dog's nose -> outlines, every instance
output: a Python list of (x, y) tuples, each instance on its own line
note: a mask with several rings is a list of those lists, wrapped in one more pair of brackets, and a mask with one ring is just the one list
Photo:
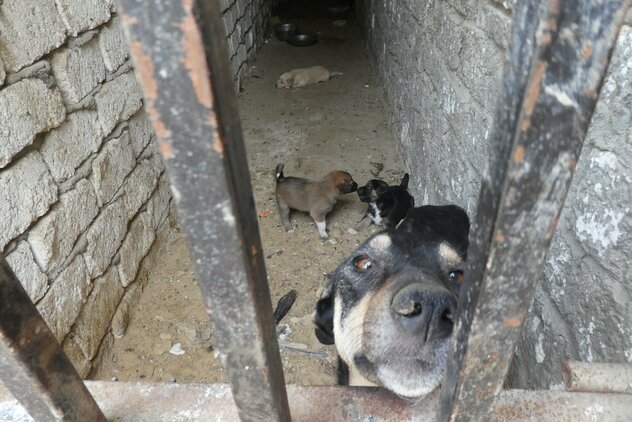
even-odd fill
[(394, 294), (391, 303), (391, 309), (399, 325), (415, 336), (422, 336), (424, 341), (432, 341), (444, 339), (450, 336), (454, 325), (453, 320), (456, 308), (456, 300), (447, 290), (423, 283), (414, 282), (405, 286)]

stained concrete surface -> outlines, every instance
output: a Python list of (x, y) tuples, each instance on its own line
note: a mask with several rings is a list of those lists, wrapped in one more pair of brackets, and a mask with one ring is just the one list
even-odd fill
[[(320, 42), (310, 47), (293, 47), (272, 37), (262, 48), (239, 97), (239, 101), (256, 206), (273, 304), (291, 289), (297, 289), (298, 298), (281, 325), (287, 335), (281, 336), (282, 358), (287, 383), (318, 385), (335, 383), (335, 349), (331, 346), (321, 346), (314, 335), (312, 315), (324, 281), (324, 273), (329, 272), (376, 228), (372, 228), (357, 235), (351, 235), (346, 231), (359, 221), (366, 209), (355, 194), (346, 195), (327, 218), (330, 239), (322, 240), (309, 216), (293, 212), (294, 233), (286, 233), (282, 228), (274, 200), (274, 168), (279, 163), (285, 163), (285, 174), (316, 179), (335, 169), (348, 170), (360, 185), (373, 177), (371, 173), (383, 166), (380, 176), (390, 183), (398, 183), (404, 172), (385, 118), (381, 100), (381, 88), (377, 86), (366, 57), (358, 26), (350, 19), (341, 27), (333, 26), (331, 17), (314, 20), (298, 20), (301, 29), (320, 33)], [(126, 336), (115, 340), (102, 365), (91, 376), (96, 379), (176, 381), (181, 382), (225, 382), (218, 354), (213, 348), (213, 333), (209, 326), (183, 237), (179, 234), (151, 278), (132, 318)], [(274, 83), (280, 74), (291, 69), (319, 65), (344, 74), (324, 83), (293, 90), (275, 88)], [(175, 355), (168, 351), (178, 343), (185, 354)]]

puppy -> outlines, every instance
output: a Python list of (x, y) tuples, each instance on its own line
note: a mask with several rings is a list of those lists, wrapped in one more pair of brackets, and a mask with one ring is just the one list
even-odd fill
[(291, 232), (293, 229), (289, 218), (290, 208), (309, 213), (316, 223), (321, 238), (327, 238), (325, 217), (333, 208), (341, 195), (357, 191), (357, 184), (348, 172), (340, 171), (332, 171), (319, 181), (311, 181), (303, 178), (293, 177), (285, 177), (283, 173), (284, 164), (279, 164), (276, 169), (276, 187), (275, 194), (278, 208), (282, 223), (286, 231)]
[(276, 84), (276, 88), (296, 88), (305, 86), (309, 84), (313, 84), (327, 81), (331, 78), (338, 75), (343, 75), (339, 72), (331, 72), (322, 66), (315, 66), (308, 68), (294, 69), (288, 72), (283, 73), (277, 81)]
[(463, 268), (468, 246), (469, 220), (464, 210), (454, 205), (442, 206), (425, 206), (412, 209), (397, 227), (377, 233), (362, 244), (332, 273), (317, 305), (314, 321), (316, 325), (315, 334), (322, 344), (335, 344), (338, 352), (338, 383), (359, 386), (382, 386), (400, 396), (411, 399), (418, 399), (433, 391), (440, 383), (445, 372), (450, 338), (452, 333), (458, 294), (463, 278)]
[(357, 192), (359, 197), (362, 202), (368, 203), (368, 208), (366, 213), (362, 219), (356, 227), (348, 230), (352, 234), (357, 234), (358, 231), (368, 228), (372, 223), (389, 228), (393, 227), (401, 221), (414, 206), (414, 199), (409, 193), (407, 189), (409, 178), (408, 172), (403, 178), (399, 186), (390, 186), (385, 182), (381, 180), (375, 179), (370, 180), (366, 185), (358, 188)]

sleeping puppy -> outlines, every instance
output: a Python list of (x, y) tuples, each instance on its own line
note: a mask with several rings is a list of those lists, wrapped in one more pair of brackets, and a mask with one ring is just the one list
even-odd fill
[(342, 262), (331, 276), (316, 306), (315, 333), (321, 344), (335, 344), (339, 355), (338, 368), (338, 383), (359, 386), (381, 386), (404, 398), (418, 399), (433, 391), (440, 383), (445, 372), (449, 345), (468, 244), (469, 220), (464, 210), (454, 205), (442, 206), (425, 206), (412, 209), (397, 227), (374, 234)]
[(311, 181), (303, 178), (293, 177), (285, 177), (283, 173), (284, 164), (279, 164), (276, 169), (276, 187), (275, 194), (278, 208), (282, 223), (287, 232), (291, 232), (293, 229), (289, 218), (290, 208), (309, 213), (316, 223), (321, 238), (327, 238), (325, 217), (333, 208), (341, 195), (357, 191), (357, 184), (348, 172), (340, 171), (332, 171), (319, 181)]
[(378, 179), (372, 179), (365, 185), (358, 188), (357, 192), (359, 197), (362, 202), (368, 203), (368, 208), (365, 215), (355, 228), (348, 230), (352, 234), (357, 234), (358, 231), (368, 228), (372, 223), (389, 228), (393, 227), (401, 221), (406, 215), (410, 209), (414, 207), (414, 198), (409, 193), (407, 189), (409, 178), (408, 172), (403, 178), (399, 186), (390, 186), (385, 182)]
[(322, 66), (314, 66), (309, 68), (294, 69), (288, 72), (282, 74), (276, 83), (276, 88), (296, 88), (305, 86), (309, 84), (313, 84), (327, 81), (331, 78), (338, 75), (343, 75), (339, 72), (331, 72)]

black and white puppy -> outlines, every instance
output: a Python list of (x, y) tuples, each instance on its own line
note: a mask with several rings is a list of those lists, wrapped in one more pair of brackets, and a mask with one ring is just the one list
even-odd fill
[(377, 179), (372, 179), (365, 185), (358, 188), (357, 192), (359, 197), (362, 202), (368, 203), (368, 208), (366, 213), (362, 219), (355, 228), (349, 229), (349, 233), (354, 234), (361, 230), (368, 228), (372, 223), (389, 228), (394, 226), (399, 223), (414, 206), (414, 199), (407, 189), (409, 180), (409, 176), (406, 172), (399, 186), (390, 186), (384, 181)]
[(360, 386), (381, 386), (405, 398), (417, 399), (433, 391), (440, 384), (446, 368), (448, 351), (459, 289), (463, 279), (463, 267), (468, 247), (469, 219), (464, 210), (456, 205), (441, 206), (424, 206), (412, 209), (397, 227), (377, 233), (362, 244), (332, 273), (318, 303), (315, 316), (316, 335), (323, 344), (335, 344), (339, 355), (338, 380), (340, 384)]

